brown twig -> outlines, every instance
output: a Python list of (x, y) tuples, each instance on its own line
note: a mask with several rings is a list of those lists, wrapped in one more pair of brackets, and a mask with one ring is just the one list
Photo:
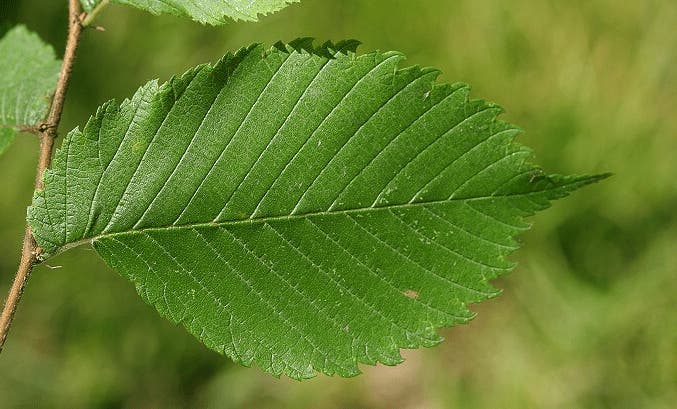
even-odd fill
[[(46, 122), (38, 127), (40, 139), (40, 156), (38, 164), (35, 184), (37, 189), (43, 189), (42, 173), (51, 165), (54, 142), (61, 119), (64, 103), (83, 26), (82, 22), (85, 17), (81, 12), (79, 0), (69, 0), (69, 29), (65, 52), (58, 81), (48, 116)], [(3, 347), (26, 283), (34, 266), (38, 263), (41, 250), (37, 245), (31, 231), (30, 226), (27, 226), (24, 237), (22, 253), (20, 264), (4, 305), (0, 318), (0, 353)]]

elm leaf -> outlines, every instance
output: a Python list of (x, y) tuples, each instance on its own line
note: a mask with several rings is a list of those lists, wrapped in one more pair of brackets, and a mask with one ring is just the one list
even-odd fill
[(514, 267), (505, 257), (518, 247), (515, 236), (529, 227), (523, 219), (580, 187), (606, 176), (550, 176), (529, 162), (531, 151), (513, 142), (519, 129), (498, 119), (501, 107), (468, 97), (469, 88), (462, 84), (435, 84), (438, 70), (417, 67), (399, 68), (404, 55), (394, 52), (355, 55), (355, 41), (313, 48), (306, 39), (288, 45), (278, 44), (269, 50), (258, 44), (228, 55), (214, 65), (201, 65), (161, 85), (155, 80), (140, 88), (130, 101), (105, 103), (83, 128), (70, 132), (44, 177), (45, 189), (37, 192), (27, 217), (45, 258), (89, 242), (112, 268), (134, 283), (139, 294), (172, 322), (180, 323), (207, 346), (247, 366), (254, 364), (277, 376), (311, 378), (317, 371), (351, 377), (359, 373), (358, 363), (395, 365), (402, 361), (400, 349), (435, 345), (442, 340), (436, 329), (467, 322), (474, 316), (467, 306), (498, 295), (489, 282)]
[[(168, 14), (183, 17), (188, 17), (203, 24), (218, 25), (224, 24), (231, 20), (257, 21), (259, 16), (276, 12), (299, 0), (176, 0), (111, 0), (112, 3), (128, 5), (151, 13), (155, 15)], [(90, 12), (103, 0), (80, 0), (82, 6), (85, 11)]]
[(30, 32), (23, 26), (17, 26), (9, 31), (0, 41), (0, 154), (4, 152), (21, 128), (38, 125), (44, 118), (49, 110), (50, 98), (56, 86), (61, 63), (55, 56), (53, 49), (42, 41), (36, 34)]

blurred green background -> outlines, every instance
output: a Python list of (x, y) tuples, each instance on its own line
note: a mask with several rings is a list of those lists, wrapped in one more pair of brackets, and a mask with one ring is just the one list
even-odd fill
[[(615, 177), (574, 195), (534, 218), (535, 228), (523, 237), (524, 247), (512, 257), (520, 264), (512, 274), (494, 283), (506, 291), (500, 298), (472, 308), (480, 314), (470, 325), (442, 331), (447, 341), (434, 349), (404, 352), (408, 362), (397, 368), (365, 367), (363, 376), (348, 380), (322, 376), (306, 382), (273, 379), (258, 369), (243, 368), (208, 350), (184, 331), (168, 323), (136, 295), (132, 285), (103, 264), (92, 250), (80, 247), (51, 261), (52, 269), (42, 266), (34, 271), (0, 362), (0, 408), (298, 408), (674, 408), (677, 403), (677, 282), (677, 3), (673, 0), (620, 1), (438, 0), (305, 0), (257, 23), (236, 23), (215, 29), (173, 17), (157, 17), (123, 6), (110, 6), (98, 20), (106, 32), (87, 31), (81, 47), (61, 129), (62, 133), (84, 122), (104, 100), (129, 97), (138, 86), (153, 78), (163, 79), (253, 42), (271, 43), (303, 36), (335, 40), (354, 38), (363, 41), (362, 51), (395, 49), (408, 54), (410, 64), (433, 65), (443, 70), (442, 81), (466, 81), (474, 86), (473, 96), (490, 99), (508, 108), (504, 118), (527, 130), (520, 140), (535, 149), (538, 163), (554, 173), (615, 172)], [(0, 291), (5, 294), (18, 262), (25, 210), (30, 201), (38, 146), (33, 137), (22, 135), (0, 162)], [(62, 54), (66, 31), (65, 0), (0, 0), (0, 31), (19, 21), (38, 33)]]

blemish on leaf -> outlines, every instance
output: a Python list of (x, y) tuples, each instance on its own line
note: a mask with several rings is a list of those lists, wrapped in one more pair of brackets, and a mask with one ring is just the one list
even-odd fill
[(405, 291), (402, 294), (409, 298), (414, 299), (418, 299), (419, 297), (419, 293), (416, 291), (410, 289)]

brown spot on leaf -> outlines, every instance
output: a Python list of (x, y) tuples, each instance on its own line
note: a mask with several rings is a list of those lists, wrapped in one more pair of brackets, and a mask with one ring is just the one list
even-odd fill
[(413, 299), (417, 299), (419, 298), (419, 294), (417, 291), (411, 290), (407, 290), (402, 293), (407, 297)]

